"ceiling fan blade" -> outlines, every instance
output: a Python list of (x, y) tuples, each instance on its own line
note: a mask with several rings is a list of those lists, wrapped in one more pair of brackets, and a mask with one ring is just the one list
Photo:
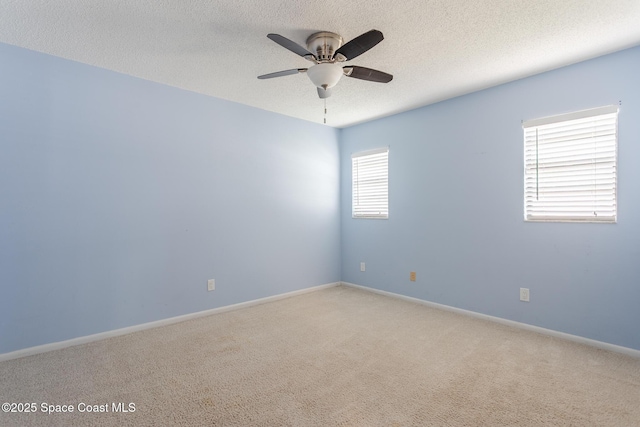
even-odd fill
[(364, 67), (354, 66), (346, 66), (348, 67), (343, 67), (344, 73), (346, 76), (358, 79), (382, 83), (387, 83), (394, 79), (392, 75), (384, 72)]
[(339, 61), (351, 60), (364, 53), (379, 43), (384, 39), (382, 32), (375, 30), (371, 30), (363, 34), (348, 42), (344, 45), (337, 49), (333, 57)]
[(326, 89), (319, 87), (317, 87), (317, 91), (320, 98), (323, 99), (330, 97), (332, 93), (332, 89), (330, 88)]
[(293, 69), (276, 72), (258, 76), (258, 79), (267, 79), (284, 76), (296, 74), (305, 72), (307, 71), (306, 67), (301, 69)]
[(311, 60), (315, 60), (316, 56), (305, 48), (281, 35), (271, 33), (267, 35), (267, 37), (283, 47), (307, 59)]

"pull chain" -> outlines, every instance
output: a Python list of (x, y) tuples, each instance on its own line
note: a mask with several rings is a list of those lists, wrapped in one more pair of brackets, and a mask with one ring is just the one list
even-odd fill
[(326, 102), (326, 98), (324, 98), (324, 124), (326, 124), (326, 117), (327, 113)]

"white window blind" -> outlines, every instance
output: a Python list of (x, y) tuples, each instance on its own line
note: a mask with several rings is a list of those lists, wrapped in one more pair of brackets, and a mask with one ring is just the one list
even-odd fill
[(352, 154), (352, 214), (353, 218), (388, 218), (388, 148), (385, 148), (376, 150)]
[(524, 122), (524, 156), (525, 168), (524, 191), (525, 195), (524, 206), (525, 221), (616, 222), (617, 216), (616, 188), (617, 184), (617, 128), (618, 106), (608, 106), (600, 108)]

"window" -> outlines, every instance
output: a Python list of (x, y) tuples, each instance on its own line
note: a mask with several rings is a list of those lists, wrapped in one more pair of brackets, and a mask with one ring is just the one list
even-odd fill
[(617, 212), (616, 188), (617, 184), (617, 128), (618, 106), (610, 106), (524, 122), (524, 160), (525, 164), (524, 191), (524, 213), (526, 221), (616, 222)]
[(388, 218), (388, 148), (381, 149), (352, 154), (352, 218), (375, 218), (384, 219)]

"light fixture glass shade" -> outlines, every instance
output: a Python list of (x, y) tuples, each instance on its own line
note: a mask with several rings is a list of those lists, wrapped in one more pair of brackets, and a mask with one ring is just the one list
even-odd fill
[(335, 63), (320, 63), (311, 67), (307, 70), (307, 74), (315, 86), (327, 89), (336, 85), (343, 74), (343, 70), (341, 66)]

